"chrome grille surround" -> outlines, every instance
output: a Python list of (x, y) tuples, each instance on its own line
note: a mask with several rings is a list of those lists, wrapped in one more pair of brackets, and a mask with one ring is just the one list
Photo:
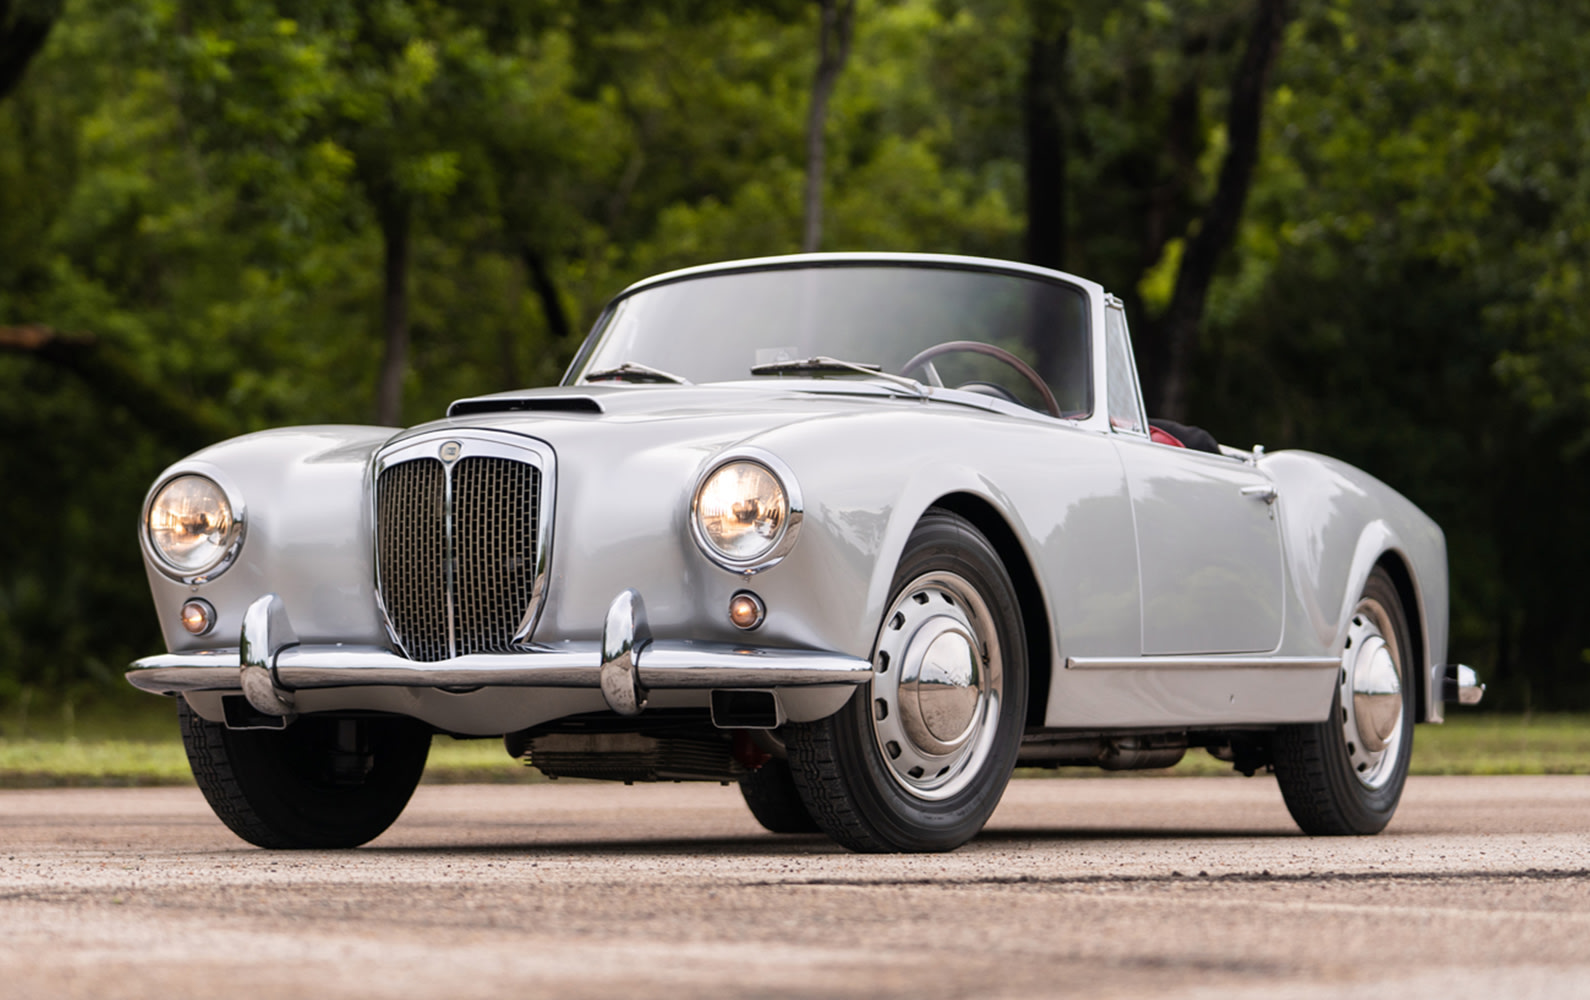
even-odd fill
[(381, 451), (373, 463), (370, 496), (377, 601), (394, 647), (412, 660), (429, 662), (480, 652), (508, 652), (528, 642), (540, 613), (550, 560), (555, 472), (553, 452), (543, 443), (529, 438), (471, 430), (431, 432)]

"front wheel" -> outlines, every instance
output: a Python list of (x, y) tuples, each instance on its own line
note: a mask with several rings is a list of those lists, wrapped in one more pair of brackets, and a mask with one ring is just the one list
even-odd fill
[(1413, 738), (1414, 712), (1409, 631), (1401, 601), (1389, 576), (1379, 567), (1371, 574), (1350, 621), (1340, 676), (1329, 719), (1319, 724), (1284, 726), (1276, 734), (1273, 767), (1287, 807), (1302, 831), (1311, 835), (1364, 835), (1378, 833), (1388, 824), (1397, 807), (1408, 772)]
[(874, 678), (837, 713), (817, 722), (786, 727), (790, 771), (813, 820), (836, 841), (859, 852), (950, 851), (978, 834), (997, 805), (1014, 767), (1025, 719), (1028, 687), (1025, 638), (1019, 606), (1010, 577), (987, 539), (963, 518), (936, 509), (923, 517), (911, 534), (894, 577), (889, 604), (880, 624), (873, 656)]
[(184, 745), (198, 786), (220, 820), (242, 839), (264, 848), (352, 848), (383, 833), (403, 811), (423, 772), (431, 740), (430, 728), (411, 719), (384, 717), (302, 717), (282, 731), (233, 730), (204, 719), (179, 698), (179, 712)]

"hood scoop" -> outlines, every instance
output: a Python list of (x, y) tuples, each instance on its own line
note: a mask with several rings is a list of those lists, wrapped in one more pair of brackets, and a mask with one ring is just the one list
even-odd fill
[(510, 412), (545, 412), (602, 414), (604, 410), (600, 403), (593, 397), (585, 395), (528, 395), (524, 396), (493, 396), (464, 399), (453, 402), (447, 410), (447, 416), (451, 417)]

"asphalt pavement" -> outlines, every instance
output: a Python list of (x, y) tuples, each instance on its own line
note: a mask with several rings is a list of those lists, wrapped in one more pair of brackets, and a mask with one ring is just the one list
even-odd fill
[(266, 852), (244, 845), (219, 824), (193, 788), (0, 791), (0, 995), (7, 998), (350, 997), (882, 997), (1175, 996), (1229, 1000), (1382, 996), (1408, 998), (1590, 997), (1590, 777), (1413, 777), (1391, 828), (1374, 838), (1303, 838), (1291, 823), (1272, 779), (1131, 777), (1017, 780), (984, 835), (947, 856), (855, 856), (816, 836), (771, 836), (751, 819), (734, 787), (578, 784), (422, 786), (401, 821), (369, 847), (347, 852)]

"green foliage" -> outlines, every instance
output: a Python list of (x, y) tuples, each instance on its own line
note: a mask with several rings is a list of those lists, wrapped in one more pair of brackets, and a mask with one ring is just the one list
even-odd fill
[[(816, 59), (816, 5), (798, 0), (751, 6), (696, 0), (659, 4), (401, 0), (74, 0), (0, 108), (0, 327), (34, 323), (93, 336), (128, 384), (162, 387), (190, 406), (195, 432), (372, 418), (382, 352), (383, 214), (403, 210), (413, 219), (407, 414), (422, 420), (459, 396), (555, 380), (607, 297), (646, 273), (719, 259), (797, 250), (801, 238), (805, 116)], [(1584, 670), (1590, 494), (1590, 116), (1590, 12), (1564, 6), (1327, 2), (1299, 6), (1280, 51), (1248, 213), (1208, 301), (1193, 412), (1225, 441), (1316, 448), (1364, 465), (1429, 509), (1447, 529), (1454, 580), (1453, 656), (1481, 667), (1504, 705), (1590, 705)], [(1253, 8), (1249, 1), (876, 0), (860, 4), (853, 52), (833, 97), (827, 127), (825, 247), (1021, 255), (1026, 224), (1023, 97), (1032, 32), (1066, 32), (1066, 255), (1070, 267), (1123, 295), (1140, 324), (1163, 309), (1226, 148), (1222, 107)], [(157, 649), (132, 528), (145, 488), (189, 444), (93, 379), (15, 352), (0, 359), (0, 513), (14, 529), (0, 537), (0, 700), (112, 688), (124, 660)]]

